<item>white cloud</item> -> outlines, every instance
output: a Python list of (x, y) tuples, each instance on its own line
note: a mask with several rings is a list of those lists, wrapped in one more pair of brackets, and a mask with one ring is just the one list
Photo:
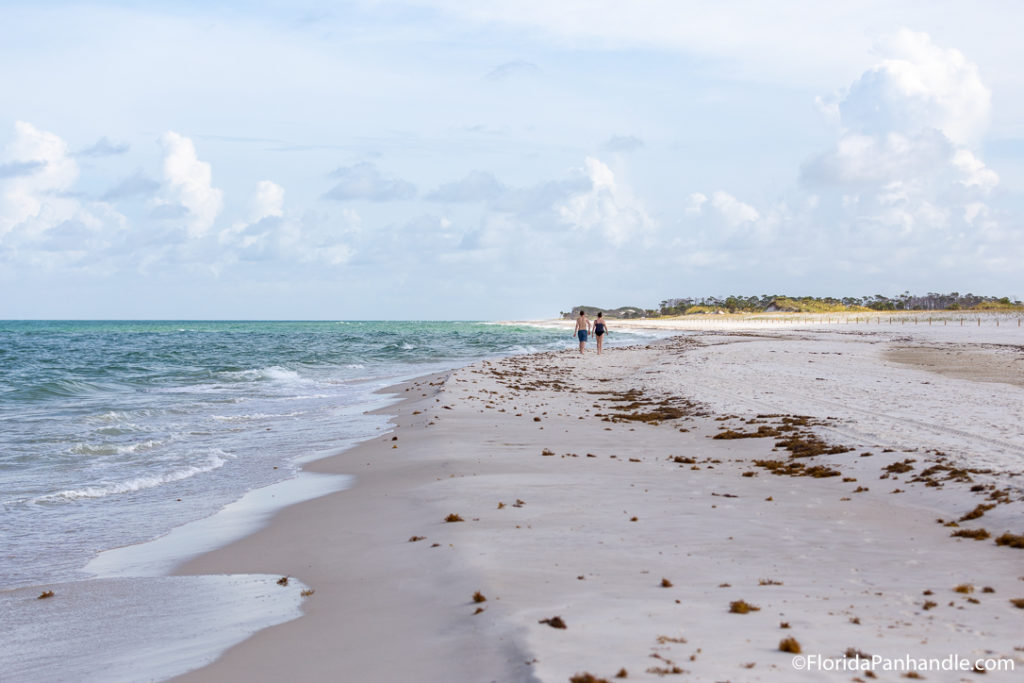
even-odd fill
[(257, 221), (267, 217), (279, 217), (283, 215), (285, 189), (272, 181), (264, 180), (257, 183), (257, 193), (254, 200), (253, 213), (253, 220)]
[(120, 229), (126, 220), (108, 204), (101, 202), (83, 202), (72, 193), (80, 172), (65, 141), (53, 133), (41, 130), (26, 122), (16, 122), (14, 138), (8, 145), (1, 166), (12, 171), (0, 178), (0, 242), (7, 250), (9, 259), (16, 249), (21, 262), (45, 268), (72, 266), (90, 256), (106, 245), (105, 228)]
[(656, 227), (656, 221), (649, 216), (641, 201), (634, 197), (630, 189), (617, 181), (613, 172), (608, 166), (596, 158), (588, 157), (586, 161), (586, 173), (593, 185), (590, 190), (573, 195), (564, 205), (559, 207), (559, 214), (562, 220), (577, 229), (588, 230), (599, 229), (611, 245), (620, 246), (629, 240), (644, 236)]
[(76, 163), (69, 155), (67, 144), (55, 134), (40, 130), (27, 122), (15, 122), (15, 137), (8, 146), (6, 156), (12, 166), (31, 167), (31, 172), (14, 174), (4, 180), (0, 204), (0, 238), (17, 228), (31, 235), (37, 235), (74, 216), (78, 212), (79, 204), (76, 200), (60, 195), (69, 190), (77, 179), (79, 171)]
[(728, 226), (735, 227), (745, 223), (752, 223), (758, 221), (761, 217), (759, 212), (751, 205), (741, 202), (731, 195), (723, 191), (717, 191), (712, 194), (711, 204), (721, 215)]
[(161, 205), (177, 203), (188, 211), (187, 229), (190, 237), (200, 237), (207, 233), (220, 213), (223, 205), (222, 190), (212, 187), (212, 172), (211, 165), (198, 159), (194, 144), (190, 139), (172, 131), (169, 131), (160, 137), (165, 153), (163, 167), (166, 195), (157, 202)]
[(909, 135), (921, 130), (937, 129), (956, 145), (962, 146), (976, 143), (988, 124), (991, 102), (991, 92), (982, 82), (976, 65), (968, 61), (959, 50), (936, 46), (927, 34), (904, 29), (879, 41), (878, 50), (887, 56), (877, 65), (863, 74), (852, 86), (839, 107), (842, 124), (850, 130), (873, 134), (899, 132)]
[(959, 182), (969, 188), (976, 187), (984, 192), (988, 192), (995, 188), (999, 180), (998, 175), (992, 170), (986, 167), (984, 163), (968, 150), (960, 149), (953, 155), (952, 163), (963, 175)]
[(831, 217), (834, 224), (846, 224), (850, 235), (879, 244), (903, 236), (928, 234), (933, 241), (944, 235), (951, 240), (957, 229), (972, 227), (979, 212), (966, 208), (995, 190), (1000, 178), (972, 150), (984, 134), (990, 114), (991, 94), (976, 68), (960, 51), (936, 46), (928, 35), (902, 30), (877, 44), (883, 59), (862, 74), (837, 103), (839, 130), (835, 146), (803, 164), (800, 175), (805, 183), (823, 190), (826, 205), (838, 213)]
[(701, 193), (691, 193), (687, 206), (685, 210), (687, 214), (696, 215), (701, 213), (704, 205), (708, 202), (708, 197)]

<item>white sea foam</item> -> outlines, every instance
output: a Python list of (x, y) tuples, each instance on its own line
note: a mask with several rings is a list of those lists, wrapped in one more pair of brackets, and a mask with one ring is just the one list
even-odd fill
[(32, 498), (29, 502), (36, 503), (68, 502), (83, 499), (94, 499), (148, 489), (190, 478), (199, 474), (207, 473), (220, 468), (233, 456), (218, 449), (213, 449), (204, 463), (172, 470), (159, 474), (134, 478), (123, 481), (106, 483), (74, 489), (69, 489)]
[(510, 348), (510, 352), (517, 355), (538, 353), (539, 349), (531, 345), (516, 345)]
[(97, 422), (108, 423), (117, 423), (127, 421), (133, 417), (130, 413), (123, 411), (112, 410), (102, 414), (88, 418), (86, 418)]
[(287, 413), (249, 413), (237, 415), (210, 415), (211, 419), (226, 422), (231, 422), (257, 420), (264, 419), (283, 418), (296, 417), (304, 414), (304, 410)]
[(151, 439), (149, 440), (124, 445), (108, 444), (101, 444), (97, 445), (85, 443), (77, 443), (69, 449), (70, 453), (81, 455), (123, 455), (133, 453), (142, 450), (148, 450), (159, 446), (165, 443), (165, 441)]

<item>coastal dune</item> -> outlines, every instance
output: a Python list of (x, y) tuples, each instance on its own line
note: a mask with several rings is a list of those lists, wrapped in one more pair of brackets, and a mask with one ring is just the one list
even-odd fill
[[(306, 470), (356, 475), (355, 487), (282, 510), (262, 531), (178, 567), (177, 574), (278, 574), (295, 578), (315, 591), (304, 602), (305, 617), (265, 630), (179, 680), (536, 681), (663, 679), (757, 681), (848, 680), (859, 672), (798, 670), (779, 643), (792, 637), (803, 653), (841, 660), (859, 654), (896, 658), (988, 657), (1024, 667), (1024, 611), (1011, 601), (1024, 598), (1023, 551), (1012, 546), (1022, 526), (1024, 454), (1020, 338), (1017, 329), (879, 326), (870, 330), (826, 328), (702, 330), (647, 346), (607, 349), (602, 356), (565, 351), (493, 360), (395, 387), (394, 430), (337, 456), (306, 465)], [(961, 371), (947, 373), (934, 354), (954, 353)], [(990, 680), (1014, 674), (964, 672), (954, 680)]]

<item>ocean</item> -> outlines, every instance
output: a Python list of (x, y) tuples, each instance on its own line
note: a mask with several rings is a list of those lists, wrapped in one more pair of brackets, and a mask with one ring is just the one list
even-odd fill
[[(303, 462), (333, 454), (388, 427), (386, 416), (365, 414), (367, 410), (387, 403), (377, 390), (402, 380), (484, 358), (573, 347), (575, 343), (565, 329), (469, 322), (370, 322), (0, 321), (0, 509), (3, 541), (0, 545), (0, 589), (82, 580), (94, 575), (85, 566), (101, 552), (164, 536), (176, 528), (211, 516), (248, 493), (295, 476)], [(635, 343), (662, 333), (614, 334), (613, 344)]]

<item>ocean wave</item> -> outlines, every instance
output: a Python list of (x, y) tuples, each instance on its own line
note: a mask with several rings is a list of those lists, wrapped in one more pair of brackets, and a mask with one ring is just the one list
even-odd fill
[(57, 398), (70, 398), (102, 391), (104, 387), (99, 384), (79, 380), (67, 379), (48, 381), (33, 385), (25, 385), (11, 392), (17, 400), (27, 400)]
[(96, 445), (85, 443), (77, 443), (70, 448), (69, 452), (79, 455), (123, 455), (133, 453), (142, 450), (148, 450), (159, 446), (165, 443), (163, 440), (149, 440), (125, 445), (107, 444), (102, 444)]
[(278, 365), (237, 371), (227, 371), (219, 373), (222, 377), (236, 381), (253, 381), (268, 380), (273, 382), (288, 383), (300, 383), (305, 381), (298, 372)]
[(287, 413), (251, 413), (236, 415), (211, 415), (210, 418), (214, 420), (225, 422), (247, 421), (252, 420), (295, 417), (304, 414), (304, 411), (298, 411)]
[(133, 478), (123, 481), (106, 483), (75, 489), (69, 489), (32, 498), (29, 502), (34, 503), (72, 502), (83, 499), (95, 499), (154, 488), (167, 484), (176, 482), (218, 469), (224, 465), (232, 456), (215, 448), (204, 464), (194, 465), (160, 474)]
[(88, 417), (87, 420), (103, 423), (112, 423), (128, 421), (133, 418), (133, 415), (125, 411), (112, 410), (102, 414)]

